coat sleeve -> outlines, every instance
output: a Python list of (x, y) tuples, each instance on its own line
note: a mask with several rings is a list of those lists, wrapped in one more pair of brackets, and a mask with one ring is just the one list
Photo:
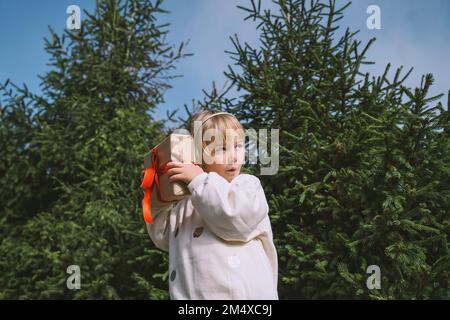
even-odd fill
[(169, 250), (169, 234), (170, 214), (173, 204), (158, 201), (156, 190), (153, 190), (152, 197), (152, 201), (151, 212), (153, 219), (153, 224), (146, 223), (147, 231), (151, 239), (155, 246), (162, 250), (167, 251)]
[(268, 215), (268, 206), (264, 191), (258, 178), (252, 175), (246, 174), (241, 174), (236, 177), (229, 183), (225, 178), (214, 172), (208, 173), (204, 172), (194, 178), (187, 186), (191, 192), (191, 200), (194, 207), (210, 230), (217, 236), (227, 241), (240, 241), (247, 242), (255, 238), (264, 231), (258, 228), (260, 224)]

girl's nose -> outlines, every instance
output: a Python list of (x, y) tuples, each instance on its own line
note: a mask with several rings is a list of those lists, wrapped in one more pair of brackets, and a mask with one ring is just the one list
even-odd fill
[(231, 148), (231, 150), (228, 155), (227, 164), (233, 164), (237, 163), (237, 153), (235, 149), (233, 148)]

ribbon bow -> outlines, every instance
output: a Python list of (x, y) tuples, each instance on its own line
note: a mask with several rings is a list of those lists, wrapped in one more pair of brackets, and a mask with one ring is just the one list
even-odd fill
[[(145, 190), (144, 198), (143, 199), (142, 204), (144, 220), (152, 225), (153, 221), (153, 218), (151, 214), (151, 203), (153, 190), (153, 186), (156, 185), (157, 197), (160, 202), (172, 202), (170, 201), (165, 201), (161, 199), (159, 180), (159, 175), (166, 174), (168, 170), (167, 165), (169, 161), (166, 162), (159, 166), (158, 148), (154, 147), (151, 152), (151, 157), (152, 166), (145, 169), (144, 177), (141, 184), (141, 188)], [(198, 163), (192, 162), (195, 165), (199, 165)]]

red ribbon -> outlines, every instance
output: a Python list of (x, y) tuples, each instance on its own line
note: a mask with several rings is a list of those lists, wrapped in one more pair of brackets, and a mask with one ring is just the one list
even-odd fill
[[(153, 186), (156, 185), (157, 197), (160, 202), (172, 202), (170, 201), (165, 201), (161, 199), (159, 180), (159, 175), (166, 174), (168, 170), (167, 165), (169, 161), (166, 162), (159, 166), (158, 148), (154, 147), (151, 152), (152, 159), (151, 157), (152, 166), (145, 169), (144, 176), (141, 184), (141, 188), (145, 190), (144, 198), (143, 199), (142, 204), (144, 220), (152, 225), (153, 221), (153, 218), (151, 214), (151, 202), (152, 198)], [(200, 165), (196, 163), (192, 162), (194, 165)]]

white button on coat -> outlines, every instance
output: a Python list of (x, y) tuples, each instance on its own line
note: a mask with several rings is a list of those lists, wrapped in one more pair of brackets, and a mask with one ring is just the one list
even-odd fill
[(237, 268), (239, 266), (240, 262), (240, 260), (238, 256), (234, 255), (228, 257), (228, 263), (231, 268)]

